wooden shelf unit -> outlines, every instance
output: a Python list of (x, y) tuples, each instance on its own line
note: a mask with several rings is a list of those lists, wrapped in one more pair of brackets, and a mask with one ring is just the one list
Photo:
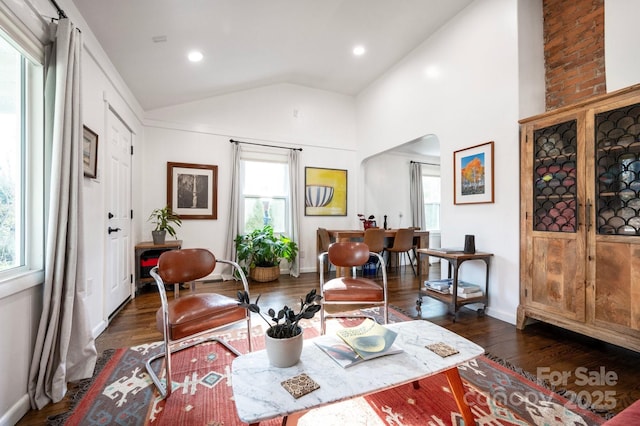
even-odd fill
[(181, 249), (182, 244), (182, 240), (168, 240), (163, 244), (157, 245), (150, 241), (142, 242), (138, 243), (135, 247), (135, 275), (136, 291), (145, 284), (154, 282), (154, 280), (149, 274), (152, 265), (144, 266), (145, 260), (151, 260), (155, 259), (156, 263), (161, 254), (166, 251)]
[[(483, 314), (488, 304), (490, 260), (493, 255), (492, 253), (478, 252), (473, 253), (453, 252), (446, 252), (436, 249), (425, 249), (417, 249), (418, 256), (437, 257), (448, 261), (448, 276), (452, 281), (452, 294), (445, 294), (424, 288), (424, 284), (420, 278), (419, 283), (417, 308), (420, 309), (422, 302), (422, 297), (427, 296), (441, 301), (449, 306), (449, 313), (453, 315), (455, 321), (459, 308), (465, 305), (478, 303), (482, 303), (484, 307), (478, 310), (478, 314)], [(459, 268), (464, 262), (473, 260), (485, 262), (486, 271), (484, 287), (482, 296), (471, 298), (462, 298), (458, 296)]]

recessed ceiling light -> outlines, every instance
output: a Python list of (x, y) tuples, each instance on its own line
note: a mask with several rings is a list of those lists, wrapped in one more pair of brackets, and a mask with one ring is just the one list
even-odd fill
[(430, 78), (434, 79), (439, 77), (441, 73), (440, 69), (438, 66), (434, 65), (430, 65), (425, 68), (425, 75), (429, 78)]
[(202, 60), (203, 59), (203, 55), (201, 52), (197, 51), (191, 51), (190, 53), (189, 51), (188, 57), (189, 61), (194, 62), (198, 62)]
[(354, 47), (353, 52), (354, 55), (358, 56), (362, 56), (366, 51), (367, 50), (363, 47), (365, 46), (357, 45), (359, 46)]

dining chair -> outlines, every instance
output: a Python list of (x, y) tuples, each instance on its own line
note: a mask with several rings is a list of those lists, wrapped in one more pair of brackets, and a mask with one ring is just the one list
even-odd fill
[(391, 247), (385, 247), (385, 251), (389, 253), (388, 257), (390, 262), (391, 253), (394, 253), (396, 257), (396, 268), (399, 268), (400, 264), (400, 254), (402, 254), (404, 259), (404, 253), (408, 256), (409, 261), (415, 276), (416, 272), (410, 253), (413, 249), (414, 229), (410, 228), (397, 229), (393, 244)]
[[(164, 351), (148, 359), (146, 363), (147, 372), (163, 398), (170, 396), (172, 389), (172, 374), (171, 359), (173, 354), (206, 341), (217, 341), (239, 357), (240, 352), (228, 343), (215, 336), (206, 336), (213, 331), (243, 321), (247, 322), (247, 332), (248, 350), (252, 351), (251, 338), (251, 323), (249, 311), (238, 305), (237, 299), (214, 293), (193, 293), (168, 301), (164, 284), (188, 283), (207, 276), (215, 269), (216, 263), (222, 263), (231, 265), (242, 282), (245, 293), (249, 291), (247, 279), (239, 265), (232, 261), (218, 259), (207, 249), (194, 248), (168, 251), (161, 254), (158, 260), (158, 265), (151, 270), (150, 275), (155, 279), (160, 297), (161, 305), (156, 314), (156, 326), (163, 334)], [(165, 357), (165, 386), (152, 368), (152, 362)]]
[(418, 267), (419, 257), (417, 252), (418, 246), (417, 242), (418, 240), (415, 235), (415, 232), (421, 230), (421, 228), (417, 226), (413, 226), (415, 227), (409, 227), (409, 229), (413, 229), (414, 231), (414, 235), (411, 252), (412, 252), (414, 257), (412, 262), (415, 261), (416, 267), (418, 271), (419, 269)]
[[(380, 254), (382, 254), (384, 250), (385, 230), (380, 228), (369, 228), (364, 231), (364, 235), (363, 242), (369, 247), (369, 251)], [(371, 263), (375, 262), (376, 268), (376, 277), (379, 270), (380, 264), (375, 256), (371, 256), (367, 263)]]
[[(384, 324), (388, 322), (387, 276), (383, 257), (378, 253), (372, 252), (364, 242), (335, 242), (329, 246), (328, 251), (320, 254), (320, 289), (322, 298), (320, 314), (321, 324), (321, 333), (324, 334), (326, 330), (326, 319), (341, 317), (368, 317), (376, 320), (372, 316), (357, 314), (326, 314), (325, 305), (378, 305), (383, 307)], [(382, 285), (373, 280), (358, 276), (356, 272), (357, 267), (362, 266), (368, 262), (370, 256), (376, 256), (381, 264), (382, 276)], [(351, 276), (336, 277), (325, 282), (324, 266), (325, 258), (337, 267), (343, 267), (351, 270)]]

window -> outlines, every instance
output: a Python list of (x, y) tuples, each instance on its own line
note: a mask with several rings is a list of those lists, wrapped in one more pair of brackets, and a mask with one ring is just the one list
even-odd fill
[(20, 273), (41, 268), (42, 264), (44, 234), (43, 227), (43, 145), (42, 98), (43, 94), (42, 67), (28, 58), (20, 48), (18, 43), (0, 31), (0, 131), (2, 135), (0, 139), (0, 217), (0, 280), (11, 278)]
[(241, 167), (243, 180), (242, 191), (244, 217), (242, 234), (261, 228), (265, 225), (271, 225), (276, 233), (290, 234), (289, 229), (290, 220), (289, 215), (289, 191), (288, 162), (249, 160), (242, 160)]
[(426, 230), (432, 231), (436, 231), (440, 230), (440, 204), (441, 194), (440, 190), (441, 186), (441, 180), (439, 176), (423, 176), (422, 178), (424, 202), (425, 224)]

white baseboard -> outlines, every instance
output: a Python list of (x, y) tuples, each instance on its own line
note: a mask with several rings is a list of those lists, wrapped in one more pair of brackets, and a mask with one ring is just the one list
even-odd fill
[(29, 412), (31, 408), (30, 404), (30, 400), (28, 394), (24, 394), (12, 407), (0, 417), (0, 426), (12, 426), (16, 424), (23, 416)]

